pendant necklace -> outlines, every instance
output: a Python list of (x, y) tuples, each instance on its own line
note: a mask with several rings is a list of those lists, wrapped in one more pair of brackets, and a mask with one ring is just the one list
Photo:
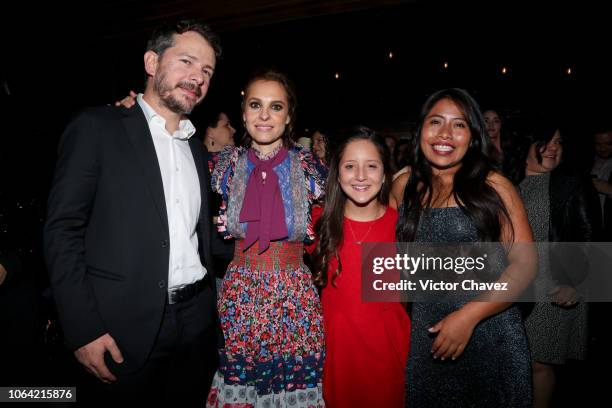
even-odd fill
[(353, 236), (354, 242), (358, 245), (362, 245), (362, 244), (371, 231), (373, 227), (378, 221), (378, 220), (383, 217), (379, 217), (372, 221), (365, 235), (359, 240), (356, 237), (353, 229), (351, 224), (351, 220), (347, 218), (347, 223), (352, 236)]

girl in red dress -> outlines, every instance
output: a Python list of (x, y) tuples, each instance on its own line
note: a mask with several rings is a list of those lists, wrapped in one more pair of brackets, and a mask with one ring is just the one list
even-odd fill
[(409, 344), (410, 320), (401, 303), (364, 302), (361, 297), (361, 244), (365, 242), (394, 242), (398, 213), (387, 205), (390, 183), (388, 149), (383, 139), (365, 127), (359, 127), (350, 132), (347, 139), (338, 147), (331, 160), (324, 209), (313, 209), (313, 218), (318, 239), (312, 255), (315, 283), (322, 288), (322, 303), (325, 341), (327, 353), (323, 373), (323, 391), (327, 407), (404, 407), (404, 374)]

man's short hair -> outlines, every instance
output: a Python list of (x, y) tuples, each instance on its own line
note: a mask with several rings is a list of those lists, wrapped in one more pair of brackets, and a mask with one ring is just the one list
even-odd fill
[(174, 35), (192, 31), (199, 34), (210, 44), (213, 49), (217, 59), (221, 58), (222, 50), (220, 40), (217, 34), (212, 31), (209, 26), (200, 22), (193, 20), (182, 20), (172, 23), (166, 23), (155, 29), (152, 34), (147, 44), (147, 51), (151, 50), (161, 57), (166, 50), (174, 45)]

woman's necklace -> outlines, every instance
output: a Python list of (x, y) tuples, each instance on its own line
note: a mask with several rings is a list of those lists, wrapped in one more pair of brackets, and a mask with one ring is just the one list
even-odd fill
[[(271, 160), (274, 156), (275, 157), (283, 146), (283, 145), (284, 144), (280, 143), (271, 151), (267, 153), (262, 153), (257, 149), (254, 147), (252, 147), (256, 155), (260, 160), (265, 161)], [(261, 172), (262, 184), (264, 184), (265, 186), (266, 182), (267, 174), (265, 170)]]
[(358, 245), (362, 245), (362, 244), (367, 237), (371, 231), (373, 227), (378, 221), (381, 217), (376, 216), (378, 217), (370, 223), (370, 226), (367, 231), (365, 235), (359, 240), (357, 239), (354, 231), (351, 224), (351, 220), (347, 218), (347, 223), (352, 236), (353, 236), (354, 242)]

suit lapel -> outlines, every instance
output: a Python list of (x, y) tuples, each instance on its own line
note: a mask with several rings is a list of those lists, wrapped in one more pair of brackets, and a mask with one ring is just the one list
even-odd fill
[(141, 108), (137, 103), (132, 109), (124, 109), (123, 124), (133, 148), (144, 177), (156, 208), (158, 212), (164, 229), (168, 234), (168, 222), (162, 178), (157, 156), (150, 131)]

